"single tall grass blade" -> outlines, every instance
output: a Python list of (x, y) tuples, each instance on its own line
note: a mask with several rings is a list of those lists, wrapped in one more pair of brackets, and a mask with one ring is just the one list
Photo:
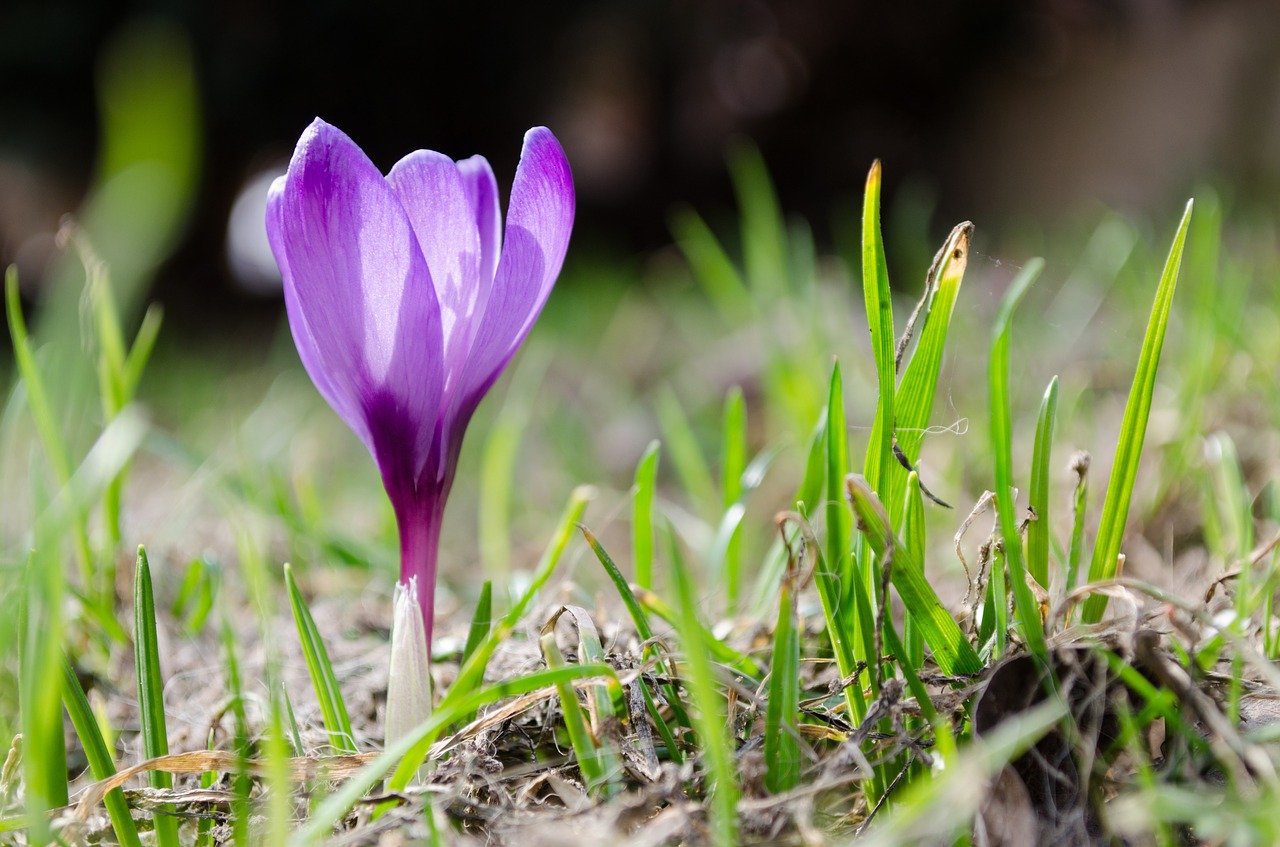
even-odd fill
[(155, 348), (163, 320), (163, 308), (158, 304), (152, 304), (147, 308), (125, 361), (122, 376), (122, 386), (125, 396), (131, 398), (135, 395), (147, 365)]
[(492, 626), (492, 581), (486, 580), (483, 585), (472, 620), (462, 655), (461, 663), (465, 664), (483, 641), (488, 634)]
[(697, 615), (698, 599), (692, 576), (684, 562), (673, 533), (667, 532), (669, 557), (678, 600), (678, 630), (685, 653), (685, 677), (696, 711), (692, 717), (700, 742), (708, 775), (710, 798), (710, 818), (711, 842), (719, 847), (733, 847), (737, 842), (737, 803), (739, 792), (729, 731), (729, 720), (714, 669), (710, 660), (710, 648), (703, 625)]
[(19, 608), (19, 626), (21, 659), (18, 695), (22, 736), (22, 780), (24, 787), (24, 812), (29, 822), (28, 837), (32, 844), (47, 844), (55, 839), (47, 812), (68, 804), (67, 761), (61, 705), (63, 633), (65, 626), (61, 610), (65, 588), (65, 580), (55, 535), (47, 530), (38, 535), (23, 576), (24, 601)]
[[(1206, 437), (1204, 445), (1204, 457), (1210, 479), (1210, 495), (1205, 514), (1206, 535), (1210, 535), (1210, 545), (1226, 563), (1247, 557), (1254, 546), (1253, 516), (1251, 509), (1251, 499), (1234, 440), (1226, 432), (1215, 432)], [(1249, 575), (1247, 567), (1241, 574), (1242, 584), (1237, 594), (1247, 594)]]
[(671, 388), (667, 387), (659, 393), (657, 405), (658, 418), (665, 437), (665, 443), (673, 465), (695, 511), (706, 518), (718, 512), (716, 505), (719, 501), (713, 476), (693, 429), (679, 400)]
[[(747, 461), (747, 412), (742, 390), (736, 386), (731, 389), (726, 397), (722, 421), (721, 454), (721, 482), (722, 504), (726, 512), (735, 509), (743, 495), (742, 477)], [(741, 589), (741, 525), (740, 520), (726, 541), (722, 566), (727, 607), (731, 614), (737, 610)]]
[(861, 251), (863, 292), (877, 374), (878, 396), (873, 433), (874, 439), (868, 445), (863, 474), (876, 492), (883, 496), (885, 475), (893, 460), (892, 447), (895, 418), (896, 373), (894, 327), (890, 289), (880, 224), (881, 165), (877, 159), (872, 165), (866, 181), (863, 210)]
[[(145, 549), (140, 545), (136, 559), (134, 600), (135, 612), (135, 654), (138, 682), (138, 696), (144, 755), (148, 758), (157, 758), (168, 754), (167, 724), (163, 698), (163, 682), (157, 638), (154, 598), (149, 564)], [(164, 806), (159, 809), (155, 819), (156, 843), (161, 847), (178, 847), (177, 821), (172, 806)], [(172, 778), (170, 774), (154, 770), (149, 776), (153, 789), (172, 789)]]
[(800, 625), (796, 599), (800, 564), (791, 559), (781, 587), (777, 620), (774, 633), (773, 658), (770, 675), (764, 739), (766, 768), (765, 787), (773, 793), (787, 792), (796, 787), (800, 782), (799, 708), (800, 680)]
[(1050, 583), (1049, 572), (1049, 557), (1051, 526), (1049, 510), (1049, 484), (1053, 439), (1058, 399), (1058, 378), (1054, 375), (1045, 393), (1039, 411), (1032, 460), (1029, 500), (1034, 516), (1027, 529), (1027, 567), (1033, 578), (1047, 591)]
[(645, 450), (635, 472), (632, 533), (633, 563), (636, 582), (643, 588), (653, 589), (652, 569), (653, 565), (654, 533), (653, 526), (656, 485), (661, 446), (659, 441), (653, 439)]
[(333, 749), (339, 753), (357, 753), (354, 737), (344, 699), (321, 636), (293, 575), (292, 567), (287, 563), (284, 567), (286, 586), (293, 615), (312, 683), (317, 695), (323, 720)]
[[(493, 626), (492, 601), (492, 581), (486, 580), (482, 587), (468, 632), (468, 636), (463, 649), (460, 665), (465, 665), (484, 641)], [(476, 716), (473, 714), (466, 717), (465, 722), (469, 722)]]
[[(1161, 351), (1170, 314), (1188, 229), (1193, 211), (1193, 201), (1188, 201), (1168, 255), (1157, 291), (1124, 415), (1089, 574), (1090, 581), (1108, 580), (1115, 574), (1147, 426)], [(1098, 622), (1105, 611), (1109, 599), (1104, 595), (1096, 594), (1085, 601), (1081, 618), (1087, 623)]]
[(839, 362), (835, 361), (832, 369), (826, 418), (826, 488), (825, 492), (826, 552), (823, 562), (823, 568), (817, 575), (820, 591), (824, 590), (821, 583), (827, 584), (832, 591), (833, 602), (829, 608), (824, 608), (830, 624), (844, 630), (853, 618), (853, 609), (843, 601), (847, 591), (851, 590), (852, 572), (850, 536), (852, 521), (841, 491), (842, 480), (849, 470), (848, 434), (845, 419), (842, 378)]
[[(906, 500), (903, 511), (902, 538), (908, 549), (908, 560), (923, 566), (926, 548), (926, 537), (923, 498), (918, 477), (914, 471), (908, 475), (906, 489)], [(903, 639), (905, 650), (905, 662), (912, 669), (918, 669), (923, 663), (923, 642), (918, 625), (911, 612), (905, 614)]]
[[(992, 451), (995, 459), (995, 491), (1003, 544), (1003, 552), (1018, 618), (1018, 627), (1028, 648), (1036, 656), (1045, 654), (1044, 635), (1039, 609), (1027, 580), (1013, 484), (1011, 403), (1009, 395), (1009, 350), (1013, 316), (1017, 306), (1042, 269), (1044, 262), (1037, 258), (1029, 262), (1013, 281), (1003, 300), (993, 328), (988, 374), (990, 405), (990, 434)], [(997, 629), (997, 644), (1004, 644), (1004, 631), (1002, 626)], [(994, 603), (1004, 605), (1003, 591), (994, 595)]]
[(225, 656), (226, 688), (229, 694), (230, 711), (234, 719), (233, 749), (240, 761), (231, 783), (232, 800), (230, 804), (232, 827), (232, 842), (236, 844), (247, 844), (253, 782), (247, 765), (253, 753), (254, 742), (250, 730), (245, 700), (244, 687), (237, 650), (237, 640), (224, 605), (222, 617), (221, 640)]
[(741, 217), (741, 233), (744, 264), (748, 285), (760, 301), (776, 300), (787, 292), (789, 279), (786, 249), (787, 232), (782, 213), (768, 170), (758, 148), (749, 141), (741, 141), (730, 149), (728, 157), (729, 170)]
[[(563, 607), (562, 611), (573, 617), (578, 634), (578, 661), (584, 663), (605, 664), (607, 659), (606, 652), (598, 630), (588, 611), (579, 606), (570, 605)], [(621, 718), (608, 685), (600, 684), (591, 687), (591, 695), (588, 703), (592, 732), (597, 739), (603, 738), (605, 725)], [(616, 765), (616, 757), (609, 753)]]
[[(69, 450), (59, 426), (44, 378), (38, 367), (22, 311), (19, 293), (17, 267), (11, 265), (6, 271), (5, 282), (6, 311), (17, 371), (26, 390), (27, 401), (44, 451), (44, 457), (53, 472), (56, 482), (65, 488), (71, 481), (72, 471)], [(94, 585), (96, 581), (84, 511), (72, 515), (71, 524), (83, 580), (86, 587)]]
[[(79, 680), (70, 662), (64, 658), (63, 666), (64, 672), (63, 701), (83, 748), (94, 780), (104, 780), (116, 774), (116, 764)], [(130, 813), (128, 804), (121, 790), (117, 788), (107, 793), (104, 802), (119, 844), (125, 847), (142, 847), (138, 832)]]
[(691, 208), (681, 205), (669, 216), (669, 227), (681, 252), (690, 266), (696, 278), (727, 326), (738, 326), (751, 320), (757, 311), (757, 307), (740, 274), (720, 243), (702, 218)]
[(1078, 478), (1073, 492), (1072, 507), (1072, 531), (1068, 548), (1065, 585), (1067, 595), (1076, 588), (1079, 580), (1085, 540), (1085, 520), (1088, 502), (1088, 473), (1090, 462), (1090, 456), (1087, 452), (1079, 451), (1072, 457), (1071, 468)]

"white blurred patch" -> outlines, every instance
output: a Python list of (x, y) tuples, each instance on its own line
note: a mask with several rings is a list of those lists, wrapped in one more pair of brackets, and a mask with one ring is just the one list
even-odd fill
[(276, 177), (283, 175), (286, 166), (281, 165), (255, 173), (243, 186), (233, 205), (228, 219), (225, 250), (228, 265), (237, 286), (247, 292), (264, 296), (278, 296), (282, 284), (281, 275), (270, 249), (265, 227), (266, 200), (272, 183)]

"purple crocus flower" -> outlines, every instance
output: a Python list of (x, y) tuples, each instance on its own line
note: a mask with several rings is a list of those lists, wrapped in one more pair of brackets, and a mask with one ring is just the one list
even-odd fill
[(512, 187), (504, 236), (496, 181), (487, 160), (478, 156), (456, 162), (438, 152), (419, 150), (405, 157), (384, 177), (358, 146), (338, 129), (316, 118), (300, 138), (286, 174), (274, 182), (268, 201), (265, 227), (282, 274), (288, 318), (300, 358), (318, 390), (367, 447), (377, 464), (396, 515), (401, 545), (401, 583), (416, 577), (429, 645), (441, 521), (465, 430), (474, 411), (527, 335), (560, 273), (576, 207), (571, 173), (561, 146), (547, 128), (529, 129)]

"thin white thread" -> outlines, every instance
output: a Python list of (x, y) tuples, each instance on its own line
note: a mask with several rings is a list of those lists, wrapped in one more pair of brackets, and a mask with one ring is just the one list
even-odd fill
[(1010, 267), (1019, 272), (1024, 269), (1022, 265), (997, 258), (985, 253), (970, 249), (970, 260), (979, 259), (987, 264), (996, 268)]
[(935, 435), (950, 434), (960, 436), (966, 435), (969, 430), (969, 417), (960, 417), (952, 423), (947, 425), (937, 425), (921, 428), (914, 428), (898, 427), (897, 432), (918, 432), (927, 435)]

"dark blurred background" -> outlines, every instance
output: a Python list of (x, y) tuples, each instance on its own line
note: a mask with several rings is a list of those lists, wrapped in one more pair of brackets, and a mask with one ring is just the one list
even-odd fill
[[(736, 136), (753, 138), (771, 168), (785, 209), (807, 216), (824, 245), (838, 239), (839, 205), (857, 197), (872, 158), (885, 161), (887, 208), (906, 195), (927, 214), (939, 241), (954, 220), (973, 218), (987, 233), (1028, 218), (1046, 225), (1102, 205), (1171, 222), (1194, 186), (1207, 182), (1226, 187), (1237, 202), (1275, 208), (1280, 179), (1280, 4), (1255, 0), (968, 0), (937, 3), (726, 0), (567, 0), (555, 3), (340, 2), (0, 0), (0, 264), (17, 263), (29, 295), (56, 272), (58, 224), (68, 212), (86, 218), (113, 167), (126, 171), (103, 140), (117, 98), (127, 100), (134, 59), (163, 78), (190, 72), (195, 108), (179, 113), (178, 142), (195, 150), (166, 182), (191, 183), (158, 211), (177, 221), (155, 241), (154, 266), (140, 271), (180, 324), (217, 326), (232, 318), (276, 313), (268, 264), (228, 255), (229, 220), (242, 193), (242, 227), (257, 232), (265, 174), (281, 170), (301, 130), (316, 114), (346, 130), (384, 171), (409, 150), (427, 146), (458, 158), (482, 152), (508, 186), (525, 128), (546, 123), (563, 142), (574, 168), (580, 200), (574, 251), (631, 258), (670, 241), (665, 220), (673, 202), (686, 201), (715, 215), (733, 208), (723, 153)], [(159, 142), (135, 130), (135, 153)]]

